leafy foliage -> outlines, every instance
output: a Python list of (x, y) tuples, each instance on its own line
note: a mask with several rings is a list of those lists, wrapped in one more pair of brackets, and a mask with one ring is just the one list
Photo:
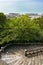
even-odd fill
[(0, 13), (0, 28), (3, 28), (3, 26), (6, 26), (4, 25), (7, 19), (5, 15), (3, 14), (5, 13)]
[[(2, 44), (6, 42), (8, 43), (8, 42), (13, 40), (16, 41), (20, 41), (18, 42), (23, 41), (30, 42), (34, 42), (39, 41), (37, 42), (41, 41), (39, 42), (43, 41), (43, 17), (41, 17), (34, 19), (36, 18), (32, 19), (27, 15), (21, 15), (18, 17), (17, 18), (15, 17), (7, 19), (5, 15), (2, 13), (0, 13), (0, 44)], [(2, 26), (2, 24), (3, 24), (3, 25)], [(1, 28), (2, 27), (4, 28)]]

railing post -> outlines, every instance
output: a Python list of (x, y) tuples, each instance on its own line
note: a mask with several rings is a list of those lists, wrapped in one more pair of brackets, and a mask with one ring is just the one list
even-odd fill
[(1, 47), (1, 52), (4, 52), (4, 47)]
[(25, 56), (27, 56), (27, 49), (25, 49)]
[(1, 48), (0, 50), (0, 59), (1, 57)]

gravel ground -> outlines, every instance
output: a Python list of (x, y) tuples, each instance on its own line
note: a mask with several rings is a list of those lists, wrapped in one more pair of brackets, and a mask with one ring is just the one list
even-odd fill
[[(30, 50), (30, 49), (33, 49), (33, 47), (28, 47), (28, 46), (26, 46), (24, 47), (24, 46), (22, 47), (22, 46), (16, 46), (16, 47), (15, 46), (7, 48), (4, 53), (2, 53), (2, 56), (0, 60), (0, 63), (2, 63), (2, 64), (0, 64), (0, 65), (43, 65), (43, 55), (42, 54), (37, 56), (33, 56), (33, 57), (27, 57), (25, 56), (24, 51), (26, 49)], [(40, 47), (34, 47), (34, 48), (40, 48)], [(4, 63), (4, 64), (3, 63)]]

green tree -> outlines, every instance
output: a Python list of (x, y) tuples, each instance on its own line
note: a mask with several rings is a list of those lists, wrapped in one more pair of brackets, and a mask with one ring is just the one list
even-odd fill
[[(4, 25), (4, 22), (8, 25), (6, 25), (6, 28), (4, 28), (0, 29), (0, 44), (14, 40), (15, 41), (20, 41), (18, 42), (22, 41), (33, 42), (39, 41), (43, 41), (43, 17), (38, 18), (34, 19), (36, 18), (32, 19), (27, 15), (20, 15), (20, 16), (16, 18), (17, 17), (15, 17), (10, 18), (6, 21), (3, 22)], [(0, 23), (0, 25), (1, 25), (1, 24)]]
[(5, 13), (0, 13), (0, 27), (3, 27), (4, 26), (7, 19), (5, 15), (3, 14)]

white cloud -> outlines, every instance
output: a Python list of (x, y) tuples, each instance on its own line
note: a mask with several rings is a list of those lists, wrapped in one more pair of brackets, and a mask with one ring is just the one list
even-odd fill
[(16, 1), (29, 1), (27, 0), (0, 0), (0, 2), (4, 1), (3, 2), (5, 1), (8, 2), (11, 1), (9, 2)]
[[(6, 11), (10, 12), (8, 11), (13, 11), (13, 8), (16, 8), (17, 2), (18, 1), (10, 0), (0, 0), (0, 12), (8, 12)], [(13, 1), (14, 1), (14, 2), (13, 3)]]

